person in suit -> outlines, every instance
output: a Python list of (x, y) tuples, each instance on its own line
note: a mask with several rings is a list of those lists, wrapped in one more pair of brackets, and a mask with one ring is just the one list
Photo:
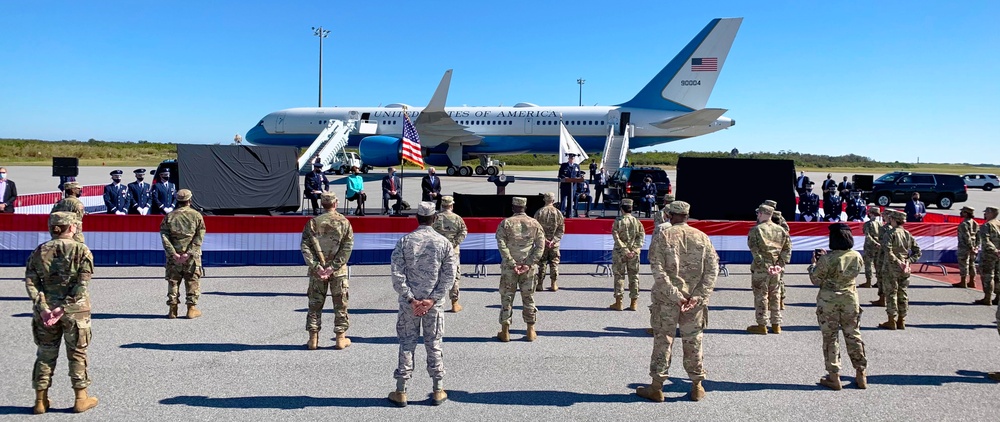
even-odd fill
[(323, 163), (319, 162), (313, 162), (313, 172), (308, 174), (305, 179), (304, 186), (304, 197), (310, 200), (312, 209), (314, 215), (319, 215), (322, 210), (319, 203), (322, 193), (329, 190), (329, 181), (322, 172)]
[(844, 176), (842, 182), (838, 184), (837, 189), (841, 192), (845, 191), (850, 191), (854, 189), (853, 183), (849, 182), (847, 176)]
[(158, 214), (165, 215), (173, 211), (176, 205), (176, 185), (170, 181), (170, 174), (169, 169), (164, 168), (160, 175), (160, 181), (154, 185), (152, 191), (153, 211)]
[(796, 189), (800, 197), (804, 195), (809, 184), (810, 184), (810, 180), (801, 170), (798, 179), (797, 177), (796, 185)]
[(831, 189), (836, 189), (836, 183), (833, 179), (831, 173), (828, 173), (827, 178), (823, 182), (821, 188), (823, 196), (824, 201), (827, 201), (832, 191)]
[(558, 173), (560, 197), (560, 207), (565, 218), (570, 217), (575, 198), (575, 194), (574, 190), (575, 184), (564, 180), (576, 177), (580, 170), (578, 164), (574, 163), (576, 154), (567, 154), (568, 157), (567, 162), (561, 164)]
[(906, 222), (923, 222), (924, 217), (926, 214), (926, 206), (920, 199), (920, 195), (918, 192), (914, 192), (911, 197), (911, 200), (905, 206)]
[(422, 197), (422, 201), (428, 202), (432, 201), (436, 203), (438, 209), (440, 209), (441, 191), (441, 186), (439, 177), (437, 177), (435, 168), (431, 167), (428, 170), (427, 175), (423, 177), (421, 181)]
[(589, 180), (592, 184), (594, 182), (596, 177), (597, 165), (596, 161), (592, 160), (590, 164), (589, 165)]
[(819, 199), (818, 195), (811, 192), (815, 183), (811, 182), (806, 184), (804, 195), (800, 195), (799, 205), (799, 220), (809, 222), (818, 221)]
[(149, 215), (152, 192), (152, 188), (150, 184), (143, 182), (146, 169), (137, 169), (133, 171), (136, 180), (128, 184), (127, 187), (130, 197), (130, 201), (128, 209), (128, 214), (137, 215)]
[(600, 167), (599, 171), (596, 176), (595, 181), (594, 201), (593, 201), (595, 208), (604, 193), (604, 189), (607, 187), (609, 175), (608, 174), (604, 167)]
[(121, 180), (122, 170), (115, 170), (110, 173), (113, 182), (104, 187), (103, 198), (107, 214), (112, 214), (123, 215), (127, 214), (129, 208), (131, 197), (129, 196), (128, 189), (126, 185), (121, 184)]
[[(383, 211), (382, 214), (394, 215), (400, 211), (401, 195), (401, 179), (395, 175), (395, 170), (392, 166), (388, 168), (388, 173), (382, 180)], [(390, 209), (388, 204), (390, 199), (395, 199), (396, 201), (394, 209)]]
[(15, 203), (17, 196), (16, 184), (11, 180), (7, 179), (7, 171), (5, 167), (0, 167), (0, 213), (14, 213), (15, 209)]

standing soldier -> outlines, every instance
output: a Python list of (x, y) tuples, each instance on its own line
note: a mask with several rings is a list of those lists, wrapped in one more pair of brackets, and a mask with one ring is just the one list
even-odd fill
[(853, 250), (854, 242), (850, 227), (842, 223), (830, 224), (829, 245), (831, 252), (820, 250), (814, 254), (808, 271), (812, 284), (819, 287), (817, 298), (817, 316), (823, 337), (823, 349), (828, 375), (820, 379), (820, 384), (834, 390), (842, 390), (839, 373), (840, 369), (839, 334), (843, 332), (849, 356), (856, 371), (855, 386), (860, 389), (867, 388), (866, 373), (867, 362), (860, 330), (861, 311), (855, 281), (862, 269), (862, 256)]
[[(993, 304), (997, 305), (1000, 300), (1000, 220), (998, 220), (998, 209), (994, 207), (986, 207), (984, 211), (984, 219), (986, 220), (979, 230), (978, 237), (981, 244), (981, 264), (980, 273), (983, 285), (984, 298), (973, 303), (987, 305)], [(991, 303), (990, 299), (993, 293), (998, 294)]]
[(632, 311), (637, 310), (637, 301), (639, 294), (638, 274), (641, 249), (644, 243), (645, 229), (642, 223), (632, 215), (633, 200), (626, 198), (621, 200), (621, 213), (616, 219), (612, 228), (612, 233), (615, 243), (612, 255), (613, 261), (614, 291), (615, 302), (608, 307), (619, 311), (623, 310), (624, 283), (627, 275), (631, 301), (628, 309)]
[(129, 214), (149, 215), (152, 191), (151, 190), (151, 185), (142, 181), (147, 170), (143, 169), (135, 169), (134, 173), (136, 180), (127, 185), (130, 197)]
[(650, 243), (649, 259), (654, 281), (651, 293), (652, 300), (650, 322), (654, 332), (654, 342), (650, 365), (651, 385), (637, 388), (637, 395), (658, 402), (664, 401), (662, 389), (663, 382), (667, 380), (671, 357), (671, 349), (675, 334), (679, 329), (683, 345), (683, 365), (692, 382), (690, 397), (691, 401), (698, 401), (705, 397), (705, 391), (701, 384), (707, 375), (703, 365), (702, 339), (707, 320), (709, 298), (713, 291), (718, 271), (718, 256), (707, 234), (687, 225), (690, 206), (686, 202), (678, 201), (669, 205), (671, 227), (662, 230)]
[(36, 359), (33, 372), (33, 386), (37, 394), (33, 411), (36, 415), (46, 413), (51, 406), (48, 393), (62, 340), (66, 343), (69, 374), (75, 394), (74, 411), (78, 413), (89, 410), (98, 404), (98, 399), (87, 395), (87, 389), (91, 384), (87, 369), (87, 349), (91, 340), (91, 311), (88, 286), (92, 276), (94, 267), (93, 256), (85, 244), (73, 240), (76, 216), (69, 212), (54, 212), (49, 216), (48, 227), (53, 239), (38, 246), (29, 257), (25, 277), (26, 290), (33, 305), (32, 333), (37, 347)]
[(169, 169), (165, 168), (160, 173), (160, 181), (153, 186), (152, 191), (152, 198), (153, 208), (156, 214), (166, 215), (173, 211), (177, 204), (176, 191), (176, 185), (170, 181), (170, 174)]
[(863, 226), (863, 232), (865, 236), (864, 251), (863, 261), (865, 266), (864, 271), (866, 279), (865, 283), (857, 287), (872, 288), (872, 266), (875, 264), (877, 255), (880, 248), (879, 238), (882, 231), (882, 226), (876, 219), (880, 213), (877, 207), (870, 207), (867, 212), (869, 219)]
[[(663, 205), (661, 209), (653, 214), (654, 224), (653, 238), (663, 229), (670, 227), (670, 218), (668, 208), (671, 203), (675, 201), (674, 195), (670, 194), (665, 194), (663, 198)], [(664, 223), (666, 226), (661, 227)]]
[(341, 214), (337, 212), (338, 200), (334, 192), (322, 192), (320, 200), (325, 213), (311, 219), (303, 230), (300, 248), (305, 262), (308, 267), (309, 281), (306, 329), (309, 333), (307, 350), (316, 350), (318, 346), (322, 315), (327, 293), (332, 297), (335, 315), (334, 319), (336, 339), (335, 348), (340, 350), (345, 348), (351, 344), (345, 333), (349, 327), (348, 304), (348, 274), (347, 263), (353, 248), (353, 231), (350, 222)]
[(454, 198), (451, 196), (441, 196), (441, 211), (436, 218), (433, 224), (434, 230), (445, 237), (451, 244), (454, 249), (456, 266), (454, 283), (449, 293), (452, 306), (450, 312), (456, 313), (461, 311), (462, 307), (459, 302), (459, 296), (460, 292), (459, 281), (461, 276), (460, 269), (460, 245), (467, 236), (468, 232), (467, 227), (462, 217), (453, 212), (454, 204)]
[[(957, 250), (960, 275), (960, 281), (952, 286), (962, 288), (966, 287), (971, 288), (975, 286), (974, 279), (976, 274), (975, 265), (976, 256), (979, 248), (976, 239), (978, 233), (979, 227), (978, 223), (974, 220), (974, 208), (966, 206), (961, 209), (960, 215), (965, 219), (958, 225), (958, 246)], [(965, 281), (968, 275), (968, 282)]]
[(64, 212), (70, 212), (76, 215), (74, 222), (76, 229), (73, 236), (73, 240), (84, 244), (84, 237), (82, 227), (82, 221), (85, 214), (85, 207), (80, 198), (82, 190), (78, 182), (68, 182), (64, 184), (65, 197), (54, 205), (49, 213)]
[(921, 251), (915, 239), (903, 226), (906, 220), (906, 213), (894, 210), (890, 216), (891, 227), (885, 235), (880, 254), (882, 261), (884, 279), (879, 279), (884, 296), (888, 321), (877, 326), (888, 330), (905, 329), (905, 319), (908, 308), (908, 297), (907, 290), (909, 285), (910, 265), (920, 259)]
[(768, 311), (770, 311), (771, 330), (775, 334), (780, 334), (782, 318), (780, 307), (780, 276), (791, 257), (791, 244), (789, 235), (779, 226), (771, 222), (773, 208), (763, 204), (758, 207), (757, 214), (758, 224), (748, 233), (748, 246), (753, 257), (751, 268), (756, 320), (757, 324), (747, 327), (748, 332), (756, 334), (767, 334)]
[(875, 254), (875, 258), (874, 267), (876, 275), (878, 290), (878, 299), (871, 302), (873, 306), (882, 307), (886, 306), (882, 280), (886, 278), (883, 265), (884, 259), (882, 252), (882, 245), (884, 245), (891, 226), (891, 216), (894, 211), (886, 207), (881, 213), (882, 222), (877, 241), (878, 245), (878, 249)]
[[(774, 209), (771, 219), (771, 222), (779, 226), (790, 236), (790, 228), (779, 210)], [(779, 309), (783, 311), (785, 309), (786, 289), (783, 280), (783, 271), (779, 276), (780, 296)], [(776, 201), (770, 200), (765, 200), (763, 205), (767, 205), (775, 209), (777, 205)]]
[(799, 214), (801, 219), (808, 222), (815, 221), (819, 221), (819, 196), (812, 192), (814, 182), (808, 182), (805, 187), (805, 194), (800, 194), (799, 203)]
[(130, 203), (130, 198), (127, 187), (121, 184), (121, 175), (124, 173), (120, 170), (115, 170), (110, 173), (112, 179), (112, 183), (105, 186), (103, 193), (103, 199), (106, 209), (107, 214), (125, 215), (128, 211)]
[(168, 282), (167, 306), (169, 306), (168, 319), (177, 319), (177, 308), (179, 301), (179, 286), (183, 278), (185, 285), (187, 312), (185, 316), (189, 319), (200, 317), (202, 312), (196, 308), (200, 295), (200, 278), (202, 274), (201, 249), (206, 230), (204, 220), (201, 214), (189, 206), (193, 196), (189, 189), (183, 189), (177, 192), (177, 208), (165, 216), (161, 222), (160, 233), (166, 257), (165, 277)]
[(545, 206), (536, 211), (534, 217), (543, 227), (545, 239), (545, 248), (539, 263), (535, 291), (542, 291), (546, 264), (550, 267), (551, 291), (558, 291), (557, 279), (559, 274), (560, 254), (560, 242), (565, 230), (565, 219), (562, 214), (554, 205), (556, 197), (555, 192), (548, 192), (543, 195)]
[(427, 358), (427, 370), (433, 381), (432, 401), (434, 405), (439, 405), (448, 399), (443, 384), (444, 368), (442, 350), (442, 338), (444, 329), (443, 302), (445, 296), (455, 281), (458, 258), (452, 243), (431, 228), (436, 218), (434, 202), (425, 201), (419, 204), (417, 212), (418, 228), (398, 241), (391, 255), (391, 273), (394, 290), (398, 293), (399, 312), (396, 327), (400, 343), (397, 368), (394, 373), (397, 382), (395, 390), (387, 398), (397, 406), (402, 407), (407, 406), (406, 383), (410, 378), (414, 367), (414, 354), (418, 337), (423, 336)]
[(496, 233), (496, 240), (502, 260), (499, 292), (501, 296), (501, 308), (499, 320), (502, 328), (497, 337), (500, 342), (508, 342), (510, 338), (509, 328), (512, 318), (512, 309), (515, 291), (520, 290), (522, 299), (522, 316), (527, 326), (526, 341), (534, 341), (537, 336), (535, 328), (537, 309), (534, 303), (533, 295), (535, 282), (535, 268), (544, 252), (545, 242), (544, 230), (539, 222), (525, 214), (526, 197), (514, 197), (512, 201), (513, 215), (500, 223)]

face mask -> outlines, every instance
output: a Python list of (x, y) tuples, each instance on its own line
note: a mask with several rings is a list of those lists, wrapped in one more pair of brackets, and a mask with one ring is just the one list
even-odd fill
[(170, 177), (168, 176), (161, 176), (161, 179), (165, 182), (170, 180)]
[(141, 176), (136, 176), (136, 180), (142, 182), (144, 178)]
[(116, 177), (112, 178), (112, 179), (114, 183), (118, 183), (120, 182), (120, 178)]
[(0, 173), (0, 180), (4, 180), (6, 177), (6, 173)]

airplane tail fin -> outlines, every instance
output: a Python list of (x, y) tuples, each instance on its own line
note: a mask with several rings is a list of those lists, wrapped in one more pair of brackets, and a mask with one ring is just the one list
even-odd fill
[(682, 111), (691, 112), (705, 107), (727, 57), (743, 18), (727, 18), (725, 19), (714, 19), (651, 80), (634, 98), (620, 106), (627, 107)]

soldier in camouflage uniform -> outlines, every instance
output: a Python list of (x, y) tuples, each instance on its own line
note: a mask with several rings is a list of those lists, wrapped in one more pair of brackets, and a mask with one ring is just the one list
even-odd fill
[(436, 406), (448, 399), (442, 383), (445, 370), (442, 359), (443, 313), (443, 300), (455, 281), (458, 258), (452, 243), (433, 229), (432, 224), (440, 215), (435, 216), (435, 202), (421, 202), (417, 209), (418, 228), (398, 241), (391, 255), (391, 273), (393, 286), (398, 295), (399, 311), (396, 328), (400, 343), (398, 365), (393, 375), (397, 381), (396, 390), (389, 394), (388, 399), (397, 406), (403, 407), (407, 405), (406, 382), (410, 379), (414, 366), (413, 358), (417, 341), (422, 331), (427, 357), (427, 370), (433, 381), (432, 401)]
[(82, 189), (78, 182), (66, 182), (64, 186), (65, 197), (54, 205), (49, 213), (64, 212), (70, 212), (75, 214), (77, 218), (74, 224), (76, 225), (76, 232), (73, 239), (79, 242), (84, 243), (84, 238), (82, 224), (83, 217), (85, 214), (85, 206), (79, 198), (82, 192)]
[(960, 272), (960, 282), (953, 284), (953, 287), (964, 288), (966, 287), (971, 288), (975, 287), (974, 279), (976, 274), (975, 264), (976, 256), (978, 253), (979, 246), (976, 240), (979, 228), (978, 224), (974, 218), (974, 208), (966, 206), (961, 209), (960, 215), (965, 219), (958, 225), (958, 246), (957, 250), (958, 258), (958, 264)]
[(619, 311), (623, 310), (624, 283), (627, 275), (631, 301), (628, 309), (633, 311), (637, 310), (637, 301), (639, 294), (639, 285), (638, 278), (640, 255), (645, 236), (645, 229), (642, 223), (631, 214), (633, 203), (631, 199), (626, 198), (621, 200), (621, 213), (616, 219), (612, 228), (612, 233), (614, 240), (614, 248), (612, 252), (613, 263), (612, 267), (614, 279), (614, 292), (615, 302), (608, 307)]
[(880, 279), (885, 300), (888, 322), (878, 324), (880, 328), (891, 330), (905, 329), (905, 319), (908, 308), (908, 296), (907, 291), (909, 284), (910, 264), (917, 262), (921, 254), (920, 248), (911, 234), (903, 228), (906, 218), (906, 213), (894, 210), (890, 216), (891, 227), (885, 236), (880, 253), (882, 260), (883, 272), (885, 279)]
[(654, 226), (653, 235), (654, 237), (662, 230), (670, 226), (670, 222), (669, 205), (676, 200), (673, 194), (665, 194), (663, 200), (663, 208), (653, 215), (654, 221)]
[(754, 296), (756, 324), (746, 328), (748, 332), (756, 334), (767, 334), (768, 311), (770, 311), (771, 330), (775, 334), (780, 334), (782, 318), (780, 307), (780, 284), (779, 277), (785, 266), (791, 259), (791, 244), (789, 235), (779, 226), (771, 222), (774, 208), (763, 204), (758, 207), (757, 214), (758, 224), (748, 233), (748, 246), (753, 257), (751, 268), (751, 277)]
[(544, 252), (545, 242), (544, 228), (538, 222), (525, 214), (526, 198), (514, 197), (512, 201), (512, 208), (514, 215), (502, 221), (496, 232), (496, 240), (502, 260), (499, 292), (501, 296), (501, 307), (499, 320), (502, 330), (496, 335), (499, 341), (508, 342), (510, 338), (509, 327), (511, 322), (514, 293), (520, 288), (522, 300), (522, 316), (527, 326), (526, 341), (534, 341), (537, 336), (535, 328), (537, 309), (533, 299), (536, 266)]
[(337, 195), (332, 192), (323, 192), (319, 197), (324, 213), (313, 218), (304, 227), (300, 247), (304, 261), (308, 267), (309, 285), (307, 293), (308, 299), (308, 309), (306, 321), (306, 330), (310, 333), (306, 349), (317, 350), (322, 322), (322, 313), (328, 291), (332, 299), (335, 316), (334, 320), (336, 337), (335, 348), (341, 351), (352, 343), (346, 336), (349, 325), (348, 305), (349, 295), (349, 286), (347, 262), (353, 249), (353, 229), (348, 219), (336, 211), (338, 203)]
[(865, 266), (864, 271), (866, 279), (865, 283), (857, 286), (867, 288), (872, 287), (872, 268), (875, 263), (878, 252), (880, 248), (879, 238), (882, 232), (882, 226), (876, 219), (879, 215), (879, 210), (875, 207), (869, 207), (867, 212), (869, 219), (863, 226), (863, 232), (865, 236), (864, 251), (863, 261)]
[[(980, 226), (977, 237), (981, 245), (981, 263), (980, 272), (985, 298), (974, 302), (977, 304), (989, 305), (990, 303), (997, 305), (1000, 300), (1000, 220), (998, 220), (998, 209), (994, 207), (985, 207), (984, 214), (985, 223)], [(991, 302), (990, 299), (994, 293), (998, 296)]]
[(25, 284), (28, 296), (33, 303), (32, 332), (37, 349), (36, 359), (33, 372), (33, 388), (37, 392), (33, 411), (36, 415), (46, 413), (51, 405), (48, 395), (52, 374), (56, 364), (61, 342), (65, 342), (70, 377), (75, 394), (74, 412), (81, 413), (98, 405), (98, 398), (88, 396), (87, 389), (92, 383), (87, 371), (87, 349), (91, 340), (91, 309), (88, 286), (92, 276), (94, 267), (93, 256), (85, 244), (73, 240), (76, 229), (76, 214), (68, 212), (55, 212), (50, 215), (48, 225), (53, 239), (38, 246), (28, 259), (25, 275)]
[(462, 217), (453, 212), (454, 204), (454, 198), (451, 196), (441, 196), (441, 209), (433, 225), (434, 230), (445, 237), (453, 245), (456, 258), (456, 279), (450, 291), (449, 295), (451, 302), (451, 308), (450, 312), (456, 313), (461, 311), (462, 307), (459, 302), (459, 296), (460, 292), (459, 281), (461, 277), (460, 268), (460, 245), (467, 236), (468, 232), (467, 227)]
[(202, 275), (201, 248), (206, 231), (203, 216), (190, 206), (193, 195), (189, 189), (182, 189), (176, 195), (177, 203), (176, 208), (163, 218), (160, 228), (161, 237), (166, 257), (165, 278), (168, 282), (167, 304), (169, 308), (167, 318), (172, 319), (177, 318), (177, 308), (179, 301), (179, 287), (182, 280), (185, 284), (187, 312), (186, 317), (190, 319), (201, 317), (201, 312), (196, 306), (200, 296), (200, 279)]
[(840, 367), (839, 334), (843, 332), (850, 360), (856, 370), (855, 387), (864, 390), (867, 386), (866, 373), (867, 361), (860, 330), (861, 311), (855, 281), (862, 270), (863, 262), (862, 256), (852, 249), (854, 245), (852, 232), (848, 225), (841, 223), (830, 224), (830, 252), (820, 251), (818, 255), (814, 255), (808, 271), (812, 284), (819, 287), (816, 312), (823, 338), (823, 348), (828, 375), (820, 379), (819, 383), (834, 390), (842, 390), (839, 373)]
[(886, 207), (881, 213), (882, 223), (877, 242), (879, 247), (874, 256), (875, 261), (873, 265), (875, 270), (877, 280), (878, 292), (878, 299), (871, 302), (874, 307), (886, 307), (885, 297), (882, 280), (886, 278), (884, 271), (884, 257), (882, 253), (882, 245), (884, 245), (891, 226), (891, 216), (895, 211)]
[[(775, 209), (771, 217), (771, 222), (781, 227), (784, 231), (790, 235), (790, 228), (779, 210)], [(779, 281), (780, 294), (779, 309), (783, 311), (785, 308), (786, 290), (783, 278), (784, 273), (783, 272), (778, 275)], [(770, 200), (765, 200), (763, 205), (767, 205), (773, 208), (776, 208), (777, 204), (776, 201)]]
[(535, 291), (541, 291), (543, 287), (546, 263), (550, 269), (551, 291), (558, 291), (557, 281), (559, 272), (560, 254), (560, 242), (565, 230), (565, 219), (559, 209), (554, 206), (556, 196), (554, 192), (548, 192), (543, 195), (545, 206), (536, 211), (534, 217), (543, 227), (545, 238), (545, 248), (539, 263)]
[(707, 322), (708, 303), (718, 274), (718, 259), (717, 254), (708, 236), (700, 231), (687, 225), (690, 206), (686, 202), (678, 201), (668, 205), (671, 226), (663, 229), (652, 239), (649, 251), (649, 259), (654, 282), (651, 292), (650, 320), (654, 333), (654, 342), (650, 365), (651, 385), (637, 388), (637, 395), (661, 403), (664, 399), (662, 389), (663, 382), (667, 380), (671, 357), (671, 349), (675, 334), (679, 329), (683, 346), (683, 365), (693, 383), (689, 399), (696, 401), (704, 399), (705, 391), (701, 384), (707, 375), (703, 365), (702, 338)]

